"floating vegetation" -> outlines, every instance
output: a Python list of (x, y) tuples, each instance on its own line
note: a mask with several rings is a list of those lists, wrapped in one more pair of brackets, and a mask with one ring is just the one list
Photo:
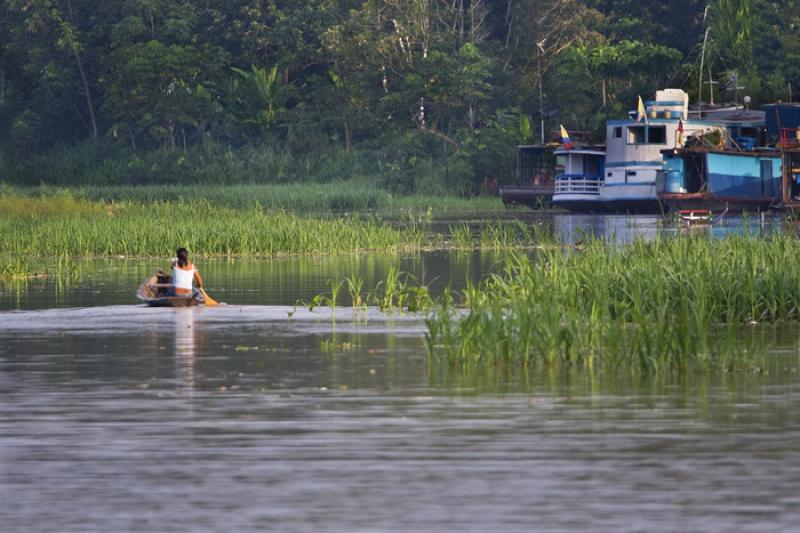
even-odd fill
[(767, 238), (729, 237), (723, 240), (679, 237), (665, 238), (650, 242), (638, 241), (625, 246), (589, 239), (580, 249), (566, 252), (560, 248), (542, 248), (534, 261), (519, 253), (508, 253), (503, 274), (494, 275), (479, 285), (469, 285), (461, 295), (462, 308), (456, 307), (454, 297), (447, 291), (427, 320), (426, 346), (433, 357), (461, 365), (559, 365), (593, 367), (597, 365), (621, 366), (645, 372), (751, 368), (762, 350), (756, 330), (760, 324), (799, 317), (800, 313), (800, 243), (791, 237), (773, 235)]

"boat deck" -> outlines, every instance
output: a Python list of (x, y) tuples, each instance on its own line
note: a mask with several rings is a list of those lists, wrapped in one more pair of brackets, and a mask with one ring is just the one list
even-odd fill
[(551, 203), (554, 192), (554, 185), (504, 185), (499, 187), (499, 194), (504, 205), (515, 204), (525, 205), (531, 207), (542, 207)]

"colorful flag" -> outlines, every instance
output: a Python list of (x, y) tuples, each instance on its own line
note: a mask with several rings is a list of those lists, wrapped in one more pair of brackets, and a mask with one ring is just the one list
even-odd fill
[(641, 96), (638, 97), (637, 116), (637, 121), (643, 121), (647, 124), (647, 119), (646, 110), (643, 102)]
[(569, 137), (567, 130), (562, 125), (560, 126), (562, 141), (562, 143), (565, 149), (569, 150), (575, 147), (574, 146), (574, 145)]
[(676, 143), (678, 147), (683, 147), (685, 142), (684, 135), (684, 126), (683, 121), (684, 120), (680, 119), (678, 125), (676, 136)]

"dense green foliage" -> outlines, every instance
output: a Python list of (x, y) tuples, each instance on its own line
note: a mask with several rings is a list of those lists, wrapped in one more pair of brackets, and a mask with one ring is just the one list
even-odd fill
[(1, 0), (0, 5), (0, 181), (24, 184), (136, 185), (146, 183), (259, 183), (322, 182), (366, 176), (392, 192), (471, 193), (514, 172), (513, 145), (539, 140), (541, 118), (547, 137), (559, 124), (600, 135), (605, 118), (621, 116), (634, 105), (636, 95), (650, 95), (658, 88), (678, 85), (697, 98), (701, 47), (707, 34), (703, 76), (723, 80), (736, 78), (757, 104), (782, 99), (800, 84), (800, 4), (793, 0), (692, 0), (679, 2), (615, 0), (237, 0), (225, 2), (173, 0)]
[(445, 296), (443, 305), (429, 318), (427, 340), (431, 354), (461, 365), (531, 365), (542, 364), (587, 366), (614, 365), (646, 371), (725, 370), (749, 368), (757, 354), (748, 351), (747, 332), (760, 323), (800, 317), (800, 269), (796, 262), (800, 247), (795, 237), (775, 235), (769, 238), (742, 236), (721, 239), (675, 237), (620, 246), (598, 240), (589, 241), (584, 248), (567, 254), (559, 247), (543, 247), (536, 260), (511, 253), (503, 275), (495, 275), (478, 286), (468, 287), (463, 294), (466, 311), (455, 307), (452, 297)]

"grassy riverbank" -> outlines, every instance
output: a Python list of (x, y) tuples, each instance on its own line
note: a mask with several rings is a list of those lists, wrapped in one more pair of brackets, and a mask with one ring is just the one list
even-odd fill
[(252, 256), (268, 256), (278, 254), (319, 254), (367, 251), (371, 250), (394, 251), (419, 248), (422, 244), (422, 234), (414, 224), (396, 227), (368, 218), (348, 216), (318, 218), (304, 217), (283, 210), (235, 209), (213, 205), (207, 201), (137, 203), (133, 202), (109, 203), (88, 200), (65, 194), (50, 196), (45, 198), (4, 194), (0, 198), (0, 252), (15, 257), (50, 256), (67, 257), (120, 256), (132, 257), (169, 256), (177, 245), (186, 246), (196, 255), (217, 256), (247, 255)]
[(464, 224), (451, 227), (445, 234), (432, 233), (430, 223), (441, 214), (478, 211), (490, 216), (496, 198), (470, 200), (457, 198), (401, 197), (396, 201), (389, 195), (375, 205), (384, 207), (335, 210), (330, 206), (368, 206), (377, 190), (351, 188), (313, 190), (304, 186), (166, 187), (55, 189), (50, 188), (20, 189), (6, 186), (0, 189), (0, 253), (13, 257), (41, 256), (62, 257), (129, 256), (145, 257), (169, 255), (178, 243), (188, 247), (194, 255), (217, 256), (270, 256), (278, 254), (322, 254), (370, 251), (406, 251), (428, 248), (472, 249), (477, 248), (502, 249), (530, 245), (542, 239), (540, 228), (510, 221), (486, 223), (477, 231)]
[(278, 209), (309, 213), (356, 211), (391, 215), (404, 211), (424, 211), (435, 208), (437, 214), (442, 214), (463, 211), (487, 211), (504, 209), (499, 197), (485, 196), (468, 198), (458, 196), (394, 195), (368, 181), (355, 179), (324, 184), (311, 183), (234, 185), (193, 185), (93, 186), (68, 188), (40, 187), (19, 187), (5, 186), (0, 189), (7, 196), (50, 199), (67, 196), (79, 199), (108, 203), (132, 203), (147, 204), (167, 202), (179, 202), (186, 203), (206, 201), (215, 206), (237, 209), (261, 208), (266, 209)]
[[(543, 248), (535, 262), (515, 253), (509, 256), (504, 273), (465, 290), (460, 299), (446, 294), (438, 310), (429, 317), (426, 339), (431, 356), (462, 366), (489, 365), (560, 365), (588, 367), (609, 365), (646, 371), (725, 370), (757, 368), (758, 349), (754, 348), (752, 336), (761, 323), (796, 318), (800, 315), (800, 243), (790, 236), (775, 236), (767, 238), (733, 237), (722, 239), (675, 237), (617, 247), (600, 241), (589, 241), (583, 249), (566, 253), (560, 248)], [(457, 308), (462, 302), (467, 312)]]

